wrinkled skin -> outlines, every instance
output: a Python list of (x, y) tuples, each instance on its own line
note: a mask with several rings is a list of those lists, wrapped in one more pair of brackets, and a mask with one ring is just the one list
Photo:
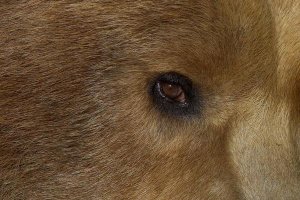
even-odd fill
[[(0, 1), (0, 199), (90, 199), (188, 199), (299, 199), (300, 195), (300, 56), (300, 2), (296, 0), (241, 0), (184, 0), (114, 1), (110, 0), (90, 1), (46, 1), (38, 0), (20, 1)], [(161, 112), (155, 105), (149, 92), (149, 85), (157, 75), (174, 71), (191, 79), (202, 98), (200, 113), (189, 116), (175, 116)]]

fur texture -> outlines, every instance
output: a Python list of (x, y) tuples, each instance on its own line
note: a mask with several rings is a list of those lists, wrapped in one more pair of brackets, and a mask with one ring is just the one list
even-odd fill
[[(0, 199), (79, 199), (189, 199), (300, 199), (300, 18), (300, 1), (296, 0), (227, 0), (173, 0), (117, 1), (107, 0), (95, 1), (89, 0), (85, 1), (1, 0), (0, 5)], [(147, 90), (150, 81), (160, 73), (175, 71), (190, 78), (201, 92), (203, 99), (202, 114), (184, 119), (164, 114), (155, 108)]]

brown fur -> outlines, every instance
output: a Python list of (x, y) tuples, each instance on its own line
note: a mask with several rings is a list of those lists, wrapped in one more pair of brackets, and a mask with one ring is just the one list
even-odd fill
[[(20, 1), (0, 1), (0, 199), (194, 199), (299, 199), (300, 195), (300, 48), (300, 3), (296, 0), (252, 0), (238, 1), (234, 0), (148, 1), (46, 1), (38, 0)], [(147, 91), (149, 82), (158, 74), (173, 71), (189, 76), (201, 91), (204, 103), (201, 115), (188, 118), (177, 118), (161, 113), (155, 109)]]

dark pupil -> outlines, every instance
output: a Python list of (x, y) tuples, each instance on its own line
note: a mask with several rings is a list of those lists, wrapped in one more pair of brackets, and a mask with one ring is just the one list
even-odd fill
[(179, 85), (166, 82), (160, 82), (160, 85), (161, 91), (165, 97), (169, 98), (169, 99), (183, 103), (184, 103), (186, 99), (185, 98), (185, 94), (181, 86)]

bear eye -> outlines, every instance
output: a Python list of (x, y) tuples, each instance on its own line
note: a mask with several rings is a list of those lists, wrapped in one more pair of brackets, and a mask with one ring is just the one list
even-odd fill
[(159, 88), (159, 93), (160, 91), (161, 96), (166, 98), (166, 100), (171, 101), (183, 103), (187, 102), (186, 101), (186, 96), (185, 92), (182, 87), (182, 86), (176, 84), (170, 83), (163, 81), (161, 81), (157, 83)]
[(193, 83), (189, 78), (178, 73), (174, 72), (168, 72), (157, 76), (151, 85), (150, 95), (152, 96), (153, 102), (156, 108), (162, 112), (172, 115), (182, 116), (193, 115), (199, 113), (200, 107), (200, 100), (198, 92)]

